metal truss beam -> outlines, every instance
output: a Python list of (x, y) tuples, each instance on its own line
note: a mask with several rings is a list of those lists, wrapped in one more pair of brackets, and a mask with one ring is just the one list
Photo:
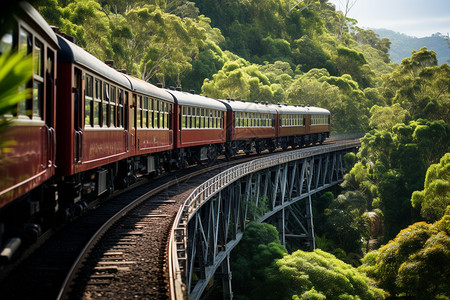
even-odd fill
[(341, 182), (344, 174), (343, 155), (356, 149), (361, 144), (357, 141), (351, 143), (325, 146), (296, 150), (266, 158), (258, 159), (232, 168), (210, 179), (195, 190), (178, 213), (171, 236), (171, 249), (169, 257), (171, 284), (178, 293), (187, 295), (191, 299), (199, 299), (208, 284), (215, 278), (221, 278), (224, 289), (224, 299), (232, 299), (231, 280), (231, 271), (229, 265), (229, 254), (242, 238), (247, 223), (251, 221), (276, 223), (279, 229), (281, 242), (286, 245), (291, 238), (299, 241), (308, 249), (315, 249), (313, 214), (311, 196)]

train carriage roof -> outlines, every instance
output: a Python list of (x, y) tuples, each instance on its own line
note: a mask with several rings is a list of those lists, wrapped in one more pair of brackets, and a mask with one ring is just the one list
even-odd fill
[(126, 74), (121, 74), (124, 76), (129, 80), (133, 91), (152, 97), (168, 101), (173, 103), (174, 101), (173, 97), (168, 92), (163, 89), (161, 89), (145, 81)]
[(50, 26), (34, 7), (27, 2), (23, 1), (18, 4), (23, 12), (22, 14), (19, 13), (22, 18), (37, 32), (49, 43), (50, 43), (52, 47), (57, 49), (59, 48), (58, 43), (57, 37), (56, 35)]
[(224, 111), (228, 110), (224, 104), (211, 98), (199, 95), (186, 92), (170, 90), (166, 90), (173, 95), (175, 102), (179, 105), (184, 105), (196, 107), (206, 108), (219, 110)]
[(88, 69), (101, 75), (114, 82), (130, 89), (131, 87), (129, 80), (121, 73), (110, 67), (80, 47), (74, 44), (61, 36), (57, 35), (59, 45), (61, 49), (58, 53), (58, 63), (73, 63), (78, 64)]
[(260, 104), (251, 102), (235, 100), (221, 100), (221, 99), (217, 101), (219, 101), (225, 104), (229, 109), (233, 111), (250, 112), (265, 113), (269, 113), (276, 114), (277, 112), (275, 106), (271, 105)]
[(330, 115), (330, 112), (327, 110), (322, 108), (309, 106), (302, 106), (282, 105), (274, 105), (278, 111), (279, 113), (292, 114), (313, 114)]

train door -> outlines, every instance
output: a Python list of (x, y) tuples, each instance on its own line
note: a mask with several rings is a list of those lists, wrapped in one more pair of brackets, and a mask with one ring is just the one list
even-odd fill
[(130, 137), (129, 131), (130, 133), (129, 122), (129, 108), (128, 93), (129, 92), (120, 90), (119, 95), (120, 121), (124, 129), (125, 141), (125, 152), (129, 152), (130, 150)]
[(75, 162), (82, 162), (82, 152), (83, 132), (81, 128), (82, 124), (82, 113), (83, 109), (81, 96), (82, 94), (82, 73), (80, 69), (74, 67), (74, 74), (72, 91), (73, 95), (73, 104), (74, 102), (73, 110), (73, 114), (74, 114), (73, 118), (74, 138), (74, 156)]
[(47, 46), (47, 58), (45, 68), (45, 121), (48, 132), (48, 161), (51, 162), (52, 166), (55, 166), (56, 154), (56, 135), (55, 131), (56, 115), (56, 108), (55, 106), (56, 102), (55, 91), (56, 93), (55, 85), (56, 87), (55, 78), (56, 71), (55, 58), (55, 52)]
[(129, 105), (130, 111), (130, 126), (131, 128), (130, 133), (130, 137), (133, 149), (136, 149), (137, 141), (137, 123), (136, 125), (137, 119), (137, 96), (136, 94), (132, 94), (131, 104)]

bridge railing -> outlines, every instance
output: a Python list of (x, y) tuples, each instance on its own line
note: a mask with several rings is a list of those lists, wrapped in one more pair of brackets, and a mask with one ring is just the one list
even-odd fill
[(309, 157), (351, 148), (355, 148), (360, 146), (360, 140), (355, 140), (342, 143), (326, 145), (309, 149), (305, 148), (295, 150), (280, 154), (253, 160), (230, 168), (206, 181), (195, 189), (180, 208), (174, 222), (170, 236), (169, 245), (169, 282), (171, 294), (171, 299), (183, 299), (185, 296), (185, 290), (182, 278), (182, 274), (186, 269), (187, 256), (186, 258), (187, 224), (201, 206), (221, 190), (237, 180), (252, 173), (281, 164)]

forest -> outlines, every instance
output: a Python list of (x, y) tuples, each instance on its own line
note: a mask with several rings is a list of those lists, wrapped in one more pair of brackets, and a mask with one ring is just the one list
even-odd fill
[(326, 0), (196, 0), (192, 1), (172, 0), (39, 0), (32, 2), (49, 24), (57, 26), (61, 32), (74, 37), (77, 44), (102, 60), (114, 60), (114, 66), (151, 83), (179, 87), (216, 98), (231, 98), (251, 101), (319, 106), (331, 111), (332, 134), (363, 133), (359, 153), (345, 156), (346, 177), (341, 186), (315, 198), (313, 207), (317, 247), (313, 252), (298, 250), (289, 253), (279, 240), (275, 227), (267, 224), (249, 223), (244, 239), (232, 253), (233, 290), (235, 299), (383, 299), (387, 298), (428, 299), (450, 299), (450, 112), (450, 67), (445, 63), (439, 65), (434, 52), (422, 47), (415, 50), (399, 64), (392, 62), (388, 54), (391, 42), (372, 31), (359, 28), (356, 20), (348, 18)]

